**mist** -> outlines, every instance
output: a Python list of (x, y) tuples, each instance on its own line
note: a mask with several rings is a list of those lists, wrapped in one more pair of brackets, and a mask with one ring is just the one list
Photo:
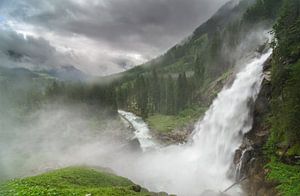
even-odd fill
[[(0, 136), (0, 174), (1, 178), (7, 179), (32, 175), (51, 170), (72, 165), (95, 165), (97, 160), (98, 165), (108, 165), (111, 161), (107, 155), (114, 154), (120, 149), (124, 149), (124, 146), (128, 145), (127, 138), (131, 139), (132, 133), (117, 119), (105, 116), (98, 117), (92, 116), (95, 114), (87, 114), (88, 111), (86, 106), (82, 104), (81, 105), (65, 106), (56, 104), (42, 106), (39, 110), (32, 113), (21, 116), (10, 111), (2, 112), (0, 118), (0, 125), (1, 129)], [(5, 107), (1, 106), (1, 110)]]

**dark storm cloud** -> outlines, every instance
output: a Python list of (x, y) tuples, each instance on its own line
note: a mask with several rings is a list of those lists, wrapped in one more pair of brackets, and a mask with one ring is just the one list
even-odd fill
[[(97, 42), (102, 48), (104, 47), (108, 50), (123, 52), (135, 53), (141, 55), (143, 59), (149, 59), (165, 51), (170, 47), (177, 43), (190, 34), (199, 25), (215, 12), (215, 11), (228, 0), (54, 0), (48, 1), (44, 0), (25, 0), (19, 1), (3, 0), (0, 4), (0, 10), (7, 17), (19, 21), (17, 22), (28, 24), (47, 29), (47, 31), (67, 37), (74, 35), (84, 36)], [(124, 62), (125, 54), (119, 58), (112, 59), (111, 63), (120, 62)], [(127, 61), (134, 62), (134, 59), (127, 58)]]
[(50, 1), (32, 0), (27, 0), (21, 2), (10, 14), (21, 19), (27, 22), (43, 26), (55, 31), (62, 33), (74, 33), (84, 35), (101, 41), (108, 42), (115, 47), (122, 47), (122, 49), (147, 50), (147, 47), (164, 50), (180, 40), (189, 33), (215, 11), (225, 0), (129, 0), (110, 0), (88, 1), (70, 1), (54, 0)]
[(42, 69), (49, 68), (60, 65), (61, 66), (73, 63), (70, 57), (68, 59), (68, 55), (62, 54), (56, 51), (54, 47), (50, 45), (48, 41), (42, 38), (36, 38), (29, 36), (25, 38), (22, 34), (19, 34), (11, 30), (7, 29), (0, 29), (0, 57), (1, 59), (0, 66), (11, 67), (24, 67), (34, 69)]

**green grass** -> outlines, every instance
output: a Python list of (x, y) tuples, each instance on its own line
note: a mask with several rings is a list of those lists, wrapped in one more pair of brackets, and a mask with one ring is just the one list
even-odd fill
[(67, 195), (84, 196), (88, 194), (94, 195), (109, 196), (120, 196), (118, 195), (127, 196), (134, 196), (138, 195), (142, 196), (147, 195), (151, 195), (147, 192), (135, 192), (134, 189), (137, 185), (125, 178), (117, 176), (113, 174), (106, 172), (84, 167), (68, 167), (70, 168), (61, 169), (50, 172), (40, 175), (32, 177), (21, 179), (12, 180), (2, 185), (0, 191), (0, 195), (11, 196), (19, 195), (22, 196), (36, 196), (43, 195), (56, 196)]
[(273, 158), (271, 162), (265, 167), (270, 170), (268, 177), (267, 175), (268, 180), (274, 181), (279, 183), (280, 184), (276, 187), (280, 194), (284, 196), (295, 196), (300, 195), (300, 166), (294, 165), (288, 165), (280, 162), (274, 158)]
[(156, 114), (149, 116), (146, 120), (150, 128), (151, 129), (160, 133), (167, 133), (177, 128), (181, 128), (189, 124), (189, 123), (193, 123), (199, 119), (205, 112), (207, 108), (197, 107), (193, 107), (195, 108), (190, 108), (183, 111), (178, 114), (179, 115), (174, 116), (168, 115)]

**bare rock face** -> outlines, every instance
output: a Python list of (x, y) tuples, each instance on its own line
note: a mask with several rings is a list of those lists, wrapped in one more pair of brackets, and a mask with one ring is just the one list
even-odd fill
[(254, 104), (253, 115), (254, 117), (252, 130), (246, 134), (245, 134), (242, 145), (240, 147), (236, 152), (235, 156), (234, 163), (239, 169), (239, 176), (237, 176), (237, 181), (243, 178), (247, 179), (241, 183), (246, 193), (250, 196), (274, 196), (278, 195), (275, 189), (276, 184), (267, 181), (266, 176), (268, 172), (264, 167), (268, 161), (263, 152), (263, 147), (267, 141), (269, 136), (269, 131), (270, 127), (264, 123), (265, 119), (270, 111), (271, 89), (271, 85), (270, 81), (271, 77), (270, 73), (271, 63), (271, 58), (264, 64), (264, 79), (261, 90), (255, 103)]

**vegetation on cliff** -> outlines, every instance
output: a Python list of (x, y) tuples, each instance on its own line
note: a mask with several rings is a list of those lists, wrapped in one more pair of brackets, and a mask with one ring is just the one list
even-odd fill
[(281, 184), (277, 188), (282, 195), (300, 195), (300, 180), (299, 176), (300, 164), (300, 93), (300, 10), (300, 1), (296, 0), (285, 0), (278, 20), (274, 27), (274, 35), (275, 35), (273, 43), (274, 47), (272, 69), (272, 95), (270, 120), (269, 122), (271, 126), (271, 135), (266, 147), (266, 152), (271, 161), (267, 166), (270, 171), (267, 178)]

